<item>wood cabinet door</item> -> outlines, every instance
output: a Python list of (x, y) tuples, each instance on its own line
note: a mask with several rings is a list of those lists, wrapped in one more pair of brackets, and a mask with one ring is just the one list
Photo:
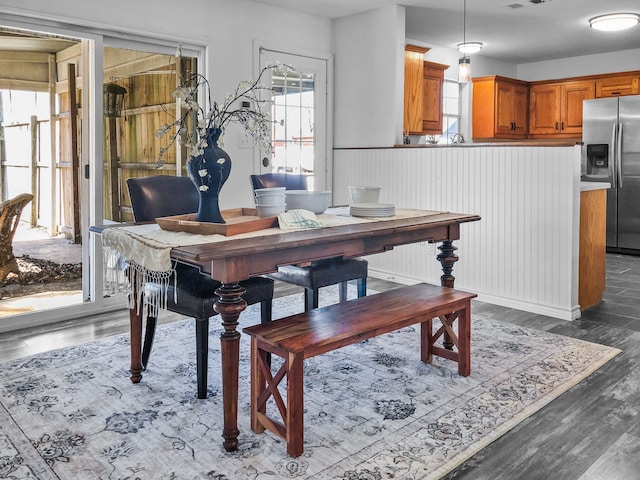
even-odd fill
[(496, 134), (503, 134), (512, 135), (514, 132), (515, 111), (514, 113), (515, 101), (514, 94), (515, 96), (514, 85), (504, 82), (498, 81), (495, 86), (496, 90), (496, 105), (495, 130)]
[(443, 84), (444, 78), (442, 70), (434, 72), (425, 67), (423, 85), (424, 96), (422, 118), (423, 119), (422, 128), (423, 132), (427, 134), (442, 134), (442, 112)]
[(629, 95), (635, 95), (640, 93), (640, 77), (637, 75), (626, 75), (622, 76), (614, 76), (607, 78), (596, 80), (595, 85), (595, 98), (610, 97)]
[(423, 73), (423, 53), (414, 51), (405, 51), (405, 58), (404, 95), (404, 113), (403, 130), (408, 133), (413, 134), (422, 134), (422, 121), (424, 92)]
[(514, 129), (513, 134), (521, 136), (526, 136), (528, 132), (528, 125), (529, 117), (528, 102), (529, 94), (527, 86), (517, 85), (514, 88), (514, 92), (513, 96), (514, 100)]
[(530, 91), (530, 134), (554, 134), (560, 132), (560, 89), (559, 85), (533, 85)]
[(595, 96), (595, 83), (592, 81), (580, 81), (566, 83), (561, 86), (561, 108), (560, 133), (582, 135), (582, 130), (583, 99), (593, 99)]

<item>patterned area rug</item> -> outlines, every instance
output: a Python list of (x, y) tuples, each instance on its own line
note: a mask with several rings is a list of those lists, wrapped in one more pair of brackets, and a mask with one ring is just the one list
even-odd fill
[[(294, 460), (287, 455), (285, 444), (270, 433), (255, 434), (249, 428), (249, 346), (245, 335), (241, 347), (239, 425), (241, 434), (238, 452), (226, 453), (222, 447), (222, 412), (219, 355), (219, 323), (215, 316), (211, 323), (209, 395), (205, 401), (196, 399), (194, 321), (184, 320), (159, 327), (150, 367), (139, 386), (131, 384), (128, 377), (128, 337), (121, 335), (0, 365), (0, 479), (138, 479), (142, 480), (197, 479), (281, 479), (300, 478), (362, 480), (439, 478), (620, 353), (616, 349), (475, 317), (472, 326), (472, 376), (459, 377), (454, 363), (437, 357), (432, 366), (419, 362), (418, 328), (407, 328), (305, 361), (305, 452)], [(276, 299), (273, 310), (278, 317), (302, 311), (302, 296)], [(245, 311), (242, 326), (259, 322), (259, 310), (254, 306)]]

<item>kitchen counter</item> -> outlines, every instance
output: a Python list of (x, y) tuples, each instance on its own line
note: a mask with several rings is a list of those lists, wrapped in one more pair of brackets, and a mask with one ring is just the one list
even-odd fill
[(589, 182), (581, 181), (580, 184), (580, 190), (581, 192), (597, 190), (605, 190), (611, 188), (611, 184), (606, 182)]
[(441, 148), (464, 147), (485, 147), (489, 146), (494, 147), (560, 147), (564, 146), (571, 147), (582, 144), (581, 142), (564, 139), (555, 141), (543, 140), (537, 141), (533, 140), (516, 142), (514, 141), (479, 143), (466, 143), (444, 144), (400, 144), (394, 145), (394, 148)]

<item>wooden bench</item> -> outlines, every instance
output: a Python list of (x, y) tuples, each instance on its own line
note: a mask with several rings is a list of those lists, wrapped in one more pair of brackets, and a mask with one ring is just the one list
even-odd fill
[[(254, 432), (262, 433), (266, 428), (286, 440), (288, 453), (295, 458), (303, 452), (303, 409), (303, 360), (324, 353), (411, 325), (420, 323), (421, 361), (430, 363), (434, 354), (457, 362), (459, 375), (466, 376), (470, 375), (470, 301), (477, 295), (449, 288), (425, 284), (417, 284), (287, 317), (265, 325), (256, 325), (242, 330), (252, 336), (251, 351), (251, 427)], [(284, 358), (284, 363), (275, 375), (270, 372), (270, 353)], [(280, 416), (280, 420), (267, 415), (266, 406), (272, 396)], [(286, 375), (286, 405), (277, 387)], [(432, 324), (433, 318), (440, 318), (442, 325), (434, 334)], [(450, 348), (439, 347), (434, 344), (441, 337), (445, 337), (445, 344), (451, 343)], [(458, 328), (457, 335), (452, 326), (456, 319)]]

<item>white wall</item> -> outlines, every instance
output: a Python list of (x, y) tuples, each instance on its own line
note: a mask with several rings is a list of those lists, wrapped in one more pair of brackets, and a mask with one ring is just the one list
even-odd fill
[(636, 70), (640, 70), (640, 49), (575, 57), (517, 65), (517, 78), (529, 81), (555, 79), (598, 74)]
[[(465, 145), (446, 147), (367, 149), (338, 150), (334, 155), (335, 180), (334, 195), (337, 204), (348, 203), (348, 185), (382, 185), (380, 202), (394, 204), (399, 208), (413, 208), (474, 214), (482, 216), (480, 221), (461, 225), (461, 239), (454, 242), (460, 259), (454, 266), (457, 287), (479, 293), (480, 300), (517, 309), (569, 320), (579, 317), (578, 298), (579, 208), (580, 198), (580, 147), (529, 147)], [(433, 248), (424, 244), (399, 247), (390, 252), (368, 257), (372, 275), (404, 283), (428, 282), (437, 284), (442, 273)]]
[[(116, 36), (121, 32), (134, 33), (138, 35), (168, 39), (176, 43), (197, 43), (208, 47), (208, 77), (212, 83), (212, 98), (222, 100), (227, 92), (233, 90), (239, 81), (254, 78), (254, 39), (291, 48), (327, 52), (331, 50), (331, 23), (329, 19), (294, 12), (247, 0), (183, 0), (179, 2), (164, 0), (111, 0), (103, 2), (80, 0), (23, 0), (17, 9), (15, 0), (0, 0), (0, 12), (39, 18), (52, 19), (80, 26), (95, 27), (111, 31)], [(233, 161), (233, 171), (221, 194), (221, 207), (226, 208), (252, 205), (252, 199), (248, 176), (253, 170), (254, 153), (252, 149), (238, 149), (238, 129), (231, 128), (227, 131), (225, 146)]]
[(402, 141), (404, 36), (404, 7), (395, 5), (333, 20), (333, 52), (335, 56), (334, 143), (335, 148), (391, 146)]

